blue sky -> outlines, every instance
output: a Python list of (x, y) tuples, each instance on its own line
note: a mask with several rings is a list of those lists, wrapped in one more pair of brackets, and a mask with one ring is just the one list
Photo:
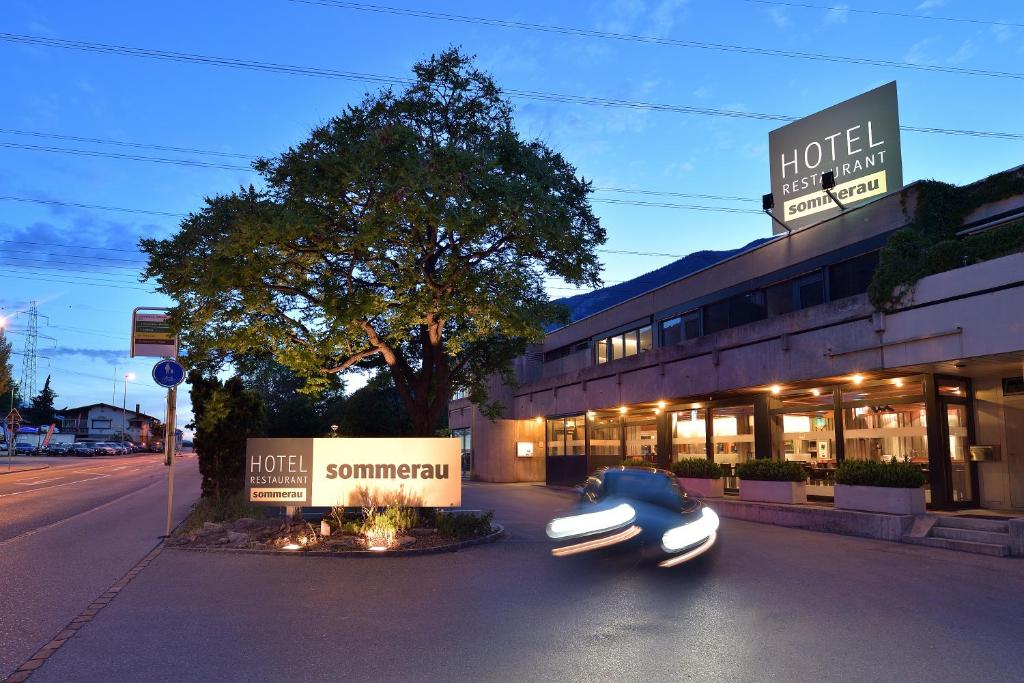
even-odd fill
[[(1021, 133), (1022, 79), (781, 57), (491, 26), (274, 0), (155, 3), (6, 1), (0, 32), (406, 77), (413, 63), (452, 44), (464, 46), (503, 88), (801, 117), (892, 80), (898, 81), (901, 121), (904, 125)], [(375, 86), (357, 82), (164, 61), (0, 41), (0, 74), (4, 89), (0, 128), (252, 155), (277, 153)], [(881, 2), (702, 0), (483, 3), (390, 1), (390, 6), (672, 39), (992, 71), (1024, 72), (1024, 10), (1018, 0)], [(131, 308), (168, 303), (137, 281), (139, 236), (168, 236), (176, 227), (175, 216), (128, 213), (3, 199), (0, 204), (0, 314), (11, 314), (33, 299), (39, 303), (41, 334), (38, 385), (51, 372), (59, 406), (110, 400), (115, 378), (120, 404), (124, 372), (136, 372), (127, 401), (161, 417), (163, 393), (149, 379), (150, 360), (126, 358)], [(755, 198), (768, 190), (767, 135), (779, 122), (515, 99), (518, 130), (559, 150), (597, 187)], [(0, 196), (181, 214), (197, 208), (205, 197), (256, 181), (250, 171), (186, 166), (6, 147), (13, 144), (180, 159), (245, 167), (245, 158), (126, 147), (0, 132)], [(731, 248), (772, 233), (765, 215), (594, 202), (610, 237), (606, 249), (686, 254), (697, 250)], [(904, 180), (932, 178), (961, 184), (1024, 163), (1024, 142), (907, 132), (903, 136)], [(603, 253), (606, 282), (622, 281), (665, 264), (671, 258)], [(600, 192), (594, 197), (756, 210), (756, 202)], [(13, 322), (15, 349), (22, 350), (22, 317)], [(873, 14), (873, 10), (916, 15), (910, 18)], [(552, 296), (572, 293), (551, 282)], [(179, 404), (188, 420), (187, 393)]]

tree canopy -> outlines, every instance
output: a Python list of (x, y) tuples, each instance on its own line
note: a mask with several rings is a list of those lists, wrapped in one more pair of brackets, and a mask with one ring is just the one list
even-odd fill
[(26, 417), (28, 421), (41, 425), (53, 423), (55, 414), (54, 403), (57, 395), (50, 386), (51, 377), (49, 374), (46, 379), (43, 387), (37, 395), (32, 397)]
[(513, 126), (512, 108), (491, 78), (473, 66), (473, 60), (454, 47), (414, 66), (415, 79), (402, 93), (385, 90), (371, 95), (311, 132), (309, 138), (278, 156), (254, 163), (266, 186), (208, 198), (204, 207), (183, 219), (179, 232), (167, 240), (141, 240), (149, 261), (145, 274), (178, 303), (171, 315), (192, 358), (230, 359), (231, 355), (263, 350), (305, 379), (308, 391), (325, 387), (328, 375), (355, 367), (387, 369), (417, 434), (432, 434), (454, 389), (461, 388), (489, 415), (498, 415), (503, 407), (489, 398), (485, 380), (497, 373), (510, 380), (512, 360), (543, 335), (545, 325), (564, 320), (564, 309), (550, 302), (542, 285), (551, 276), (577, 286), (598, 286), (600, 266), (593, 249), (605, 241), (605, 233), (587, 201), (592, 186), (563, 157), (539, 140), (523, 141)]

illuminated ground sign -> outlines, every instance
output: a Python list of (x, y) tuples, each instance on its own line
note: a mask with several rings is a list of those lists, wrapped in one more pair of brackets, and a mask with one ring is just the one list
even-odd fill
[[(832, 192), (845, 207), (900, 189), (903, 184), (896, 82), (885, 85), (775, 130), (769, 134), (771, 185), (778, 218), (793, 230), (818, 222), (838, 213), (840, 209), (821, 187), (821, 174), (834, 171), (836, 185)], [(774, 225), (775, 232), (783, 231), (782, 226)]]
[(365, 504), (367, 495), (379, 502), (398, 495), (410, 505), (426, 507), (454, 507), (461, 504), (460, 440), (451, 438), (259, 438), (247, 440), (246, 469), (246, 496), (251, 503), (278, 506), (359, 506)]

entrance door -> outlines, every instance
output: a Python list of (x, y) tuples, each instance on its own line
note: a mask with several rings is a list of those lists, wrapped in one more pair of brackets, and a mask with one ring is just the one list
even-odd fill
[(955, 505), (967, 505), (976, 503), (974, 492), (974, 466), (970, 459), (968, 424), (968, 405), (942, 401), (941, 406), (944, 417), (943, 429), (944, 445), (949, 464), (951, 491), (950, 501)]

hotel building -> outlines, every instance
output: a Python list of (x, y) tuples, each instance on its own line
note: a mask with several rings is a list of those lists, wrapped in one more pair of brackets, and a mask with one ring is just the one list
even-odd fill
[[(515, 363), (518, 387), (492, 382), (492, 397), (507, 406), (503, 418), (491, 422), (463, 397), (449, 404), (449, 425), (462, 440), (472, 477), (486, 481), (579, 484), (593, 469), (637, 458), (664, 468), (682, 457), (705, 457), (721, 464), (732, 475), (737, 464), (754, 457), (800, 461), (807, 470), (808, 495), (829, 499), (833, 491), (835, 466), (844, 459), (907, 460), (920, 464), (928, 474), (927, 503), (934, 509), (969, 507), (1024, 510), (1024, 242), (1003, 252), (1009, 255), (968, 262), (920, 279), (901, 303), (888, 313), (875, 310), (866, 293), (887, 239), (913, 221), (927, 195), (919, 182), (802, 229), (775, 237), (738, 254), (556, 329)], [(976, 206), (964, 220), (957, 239), (1001, 231), (1018, 235), (1024, 216), (1024, 191)], [(997, 176), (1021, 184), (1022, 168)], [(726, 476), (726, 490), (738, 487), (736, 477)], [(985, 179), (963, 190), (985, 190)]]

